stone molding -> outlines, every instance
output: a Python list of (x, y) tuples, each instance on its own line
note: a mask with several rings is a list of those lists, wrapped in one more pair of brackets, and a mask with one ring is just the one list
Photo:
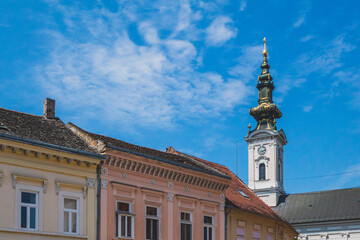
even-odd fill
[(101, 174), (106, 175), (108, 175), (108, 168), (105, 167), (101, 167)]
[(174, 197), (174, 193), (168, 193), (168, 201), (173, 201)]
[(39, 182), (43, 184), (42, 189), (43, 187), (43, 191), (45, 194), (47, 189), (47, 185), (48, 181), (45, 179), (35, 177), (31, 176), (26, 176), (22, 175), (12, 174), (12, 186), (14, 190), (16, 187), (16, 185), (19, 179), (21, 180), (30, 181), (34, 181)]
[(217, 191), (224, 191), (229, 186), (227, 184), (196, 176), (187, 174), (181, 171), (171, 170), (161, 167), (139, 162), (137, 161), (126, 159), (108, 155), (106, 160), (105, 165), (129, 171), (143, 174), (148, 175), (153, 177), (157, 177), (171, 181), (171, 183), (175, 181), (180, 182), (187, 185), (192, 185)]
[(91, 178), (87, 177), (86, 179), (86, 183), (87, 187), (94, 188), (95, 188), (95, 184), (96, 180), (95, 178)]
[(108, 180), (102, 179), (101, 180), (101, 188), (106, 189), (108, 185)]

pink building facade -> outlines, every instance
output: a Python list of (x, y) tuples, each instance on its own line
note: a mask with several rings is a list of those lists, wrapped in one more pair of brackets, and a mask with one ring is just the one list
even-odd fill
[(89, 144), (108, 156), (101, 167), (101, 186), (100, 235), (101, 240), (119, 239), (184, 240), (199, 239), (210, 240), (223, 240), (225, 236), (225, 191), (230, 182), (229, 176), (214, 168), (188, 157), (160, 151), (134, 145), (115, 139), (87, 132), (73, 125), (73, 130), (80, 136), (87, 140)]

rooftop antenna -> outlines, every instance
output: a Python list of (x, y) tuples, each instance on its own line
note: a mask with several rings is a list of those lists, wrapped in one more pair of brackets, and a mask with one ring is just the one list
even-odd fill
[(238, 142), (236, 137), (236, 176), (238, 176), (238, 157), (237, 148), (237, 144)]

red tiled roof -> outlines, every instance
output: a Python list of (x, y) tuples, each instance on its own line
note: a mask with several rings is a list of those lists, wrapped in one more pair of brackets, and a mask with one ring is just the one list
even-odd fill
[(107, 147), (114, 146), (118, 148), (130, 151), (130, 152), (142, 154), (143, 156), (154, 157), (158, 159), (162, 159), (166, 161), (171, 164), (178, 163), (188, 167), (193, 170), (198, 171), (228, 179), (231, 178), (227, 174), (219, 170), (208, 165), (195, 160), (191, 157), (183, 156), (154, 149), (133, 144), (117, 139), (110, 137), (98, 134), (93, 133), (86, 131), (75, 125), (71, 123), (68, 123), (69, 126), (75, 128), (76, 130), (86, 134), (91, 138), (95, 140), (99, 140), (106, 144)]
[[(225, 194), (227, 199), (234, 207), (243, 211), (271, 218), (276, 220), (285, 221), (265, 203), (239, 178), (231, 171), (225, 166), (215, 163), (198, 158), (193, 156), (182, 153), (177, 151), (171, 147), (167, 148), (167, 152), (187, 156), (204, 163), (223, 172), (230, 176), (232, 181), (227, 189)], [(239, 191), (239, 190), (243, 192), (247, 197), (243, 196)]]

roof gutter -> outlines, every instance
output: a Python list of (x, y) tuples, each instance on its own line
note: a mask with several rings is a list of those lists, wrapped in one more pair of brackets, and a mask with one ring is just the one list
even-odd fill
[(106, 147), (116, 150), (124, 152), (129, 153), (140, 156), (152, 159), (162, 162), (178, 166), (189, 169), (209, 174), (226, 179), (232, 180), (230, 176), (225, 176), (220, 174), (214, 173), (210, 171), (197, 168), (183, 164), (175, 162), (160, 158), (147, 154), (141, 153), (123, 148), (115, 146), (111, 144), (106, 144)]
[(32, 145), (46, 148), (54, 150), (66, 152), (68, 153), (80, 155), (93, 158), (102, 159), (100, 160), (106, 159), (106, 156), (104, 155), (89, 152), (61, 146), (53, 144), (47, 143), (41, 141), (33, 140), (21, 137), (14, 136), (2, 133), (0, 133), (0, 138), (21, 143), (24, 143)]
[(97, 206), (96, 231), (96, 240), (100, 240), (100, 227), (101, 203), (101, 170), (103, 162), (102, 160), (98, 166), (97, 164)]

